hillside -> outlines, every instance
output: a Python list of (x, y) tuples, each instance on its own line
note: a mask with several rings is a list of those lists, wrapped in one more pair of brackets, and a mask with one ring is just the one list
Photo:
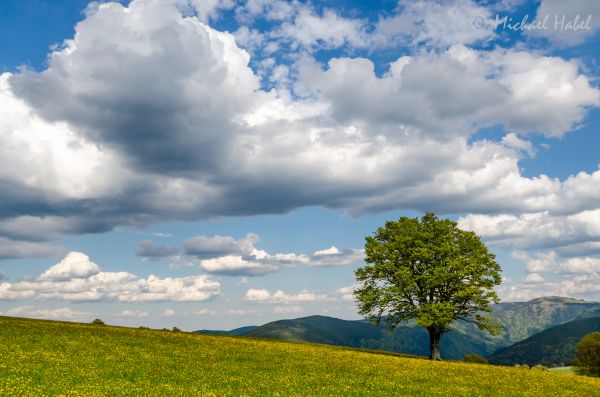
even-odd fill
[(534, 299), (527, 302), (508, 302), (499, 304), (494, 306), (494, 311), (492, 315), (502, 323), (505, 332), (502, 338), (501, 345), (513, 344), (548, 328), (576, 319), (585, 313), (600, 308), (600, 303), (581, 300), (565, 297), (560, 297), (553, 296)]
[(205, 396), (267, 396), (271, 395), (374, 396), (406, 395), (437, 396), (459, 395), (590, 396), (600, 390), (600, 379), (557, 374), (547, 372), (452, 362), (432, 362), (422, 359), (380, 354), (346, 348), (311, 344), (282, 342), (227, 336), (197, 334), (0, 317), (0, 391), (1, 395), (176, 396), (200, 395)]
[(248, 333), (258, 327), (256, 326), (243, 326), (245, 327), (240, 327), (235, 329), (229, 330), (208, 330), (208, 329), (193, 331), (193, 333), (207, 334), (222, 335), (242, 335)]
[(540, 363), (547, 366), (567, 366), (574, 357), (577, 343), (587, 334), (593, 332), (600, 331), (600, 317), (586, 317), (584, 318), (568, 322), (564, 324), (547, 329), (511, 346), (499, 350), (487, 358), (491, 364), (507, 365), (522, 364), (534, 365)]
[[(448, 359), (462, 359), (465, 354), (473, 353), (487, 356), (500, 349), (511, 345), (550, 327), (564, 323), (600, 309), (600, 303), (561, 297), (543, 297), (526, 302), (511, 302), (495, 305), (492, 315), (502, 323), (504, 331), (503, 335), (493, 337), (468, 323), (460, 322), (453, 324), (453, 331), (443, 336), (440, 349), (442, 357)], [(300, 341), (383, 350), (418, 355), (428, 355), (428, 336), (425, 330), (408, 324), (391, 332), (382, 327), (376, 327), (365, 321), (351, 321), (322, 316), (312, 316), (302, 318), (276, 321), (257, 327), (250, 327), (247, 332), (231, 331), (220, 331), (226, 334), (237, 332), (236, 335), (294, 341)]]
[[(283, 320), (272, 322), (256, 328), (244, 334), (244, 336), (327, 344), (389, 351), (422, 356), (428, 355), (428, 334), (424, 329), (417, 327), (399, 327), (390, 333), (384, 326), (378, 327), (364, 321), (351, 321), (322, 316), (312, 316), (291, 320)], [(442, 357), (450, 359), (462, 359), (465, 352), (481, 352), (488, 354), (493, 352), (493, 346), (460, 332), (451, 332), (443, 337), (441, 348)]]

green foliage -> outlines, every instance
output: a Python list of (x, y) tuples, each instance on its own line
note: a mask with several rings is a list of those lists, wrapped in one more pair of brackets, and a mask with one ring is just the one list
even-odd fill
[(477, 354), (467, 354), (466, 356), (465, 354), (463, 361), (466, 362), (471, 363), (486, 364), (488, 363), (487, 359)]
[(492, 318), (481, 313), (493, 311), (491, 305), (500, 301), (493, 287), (501, 283), (501, 270), (495, 259), (475, 233), (458, 229), (456, 222), (438, 218), (432, 213), (426, 213), (421, 219), (402, 217), (397, 221), (390, 221), (376, 231), (374, 236), (366, 238), (365, 252), (368, 265), (358, 269), (355, 274), (361, 286), (355, 292), (360, 314), (380, 322), (385, 316), (385, 322), (392, 328), (411, 319), (429, 330), (432, 353), (437, 349), (437, 343), (453, 322), (462, 320), (474, 323), (480, 329), (498, 335), (501, 331), (500, 324)]
[(0, 395), (13, 396), (220, 396), (399, 396), (548, 396), (573, 397), (597, 395), (600, 388), (600, 378), (566, 376), (540, 371), (519, 371), (506, 367), (473, 365), (457, 362), (432, 362), (428, 360), (380, 354), (339, 347), (274, 341), (240, 337), (168, 332), (111, 326), (97, 327), (81, 324), (0, 317)]
[(575, 320), (547, 329), (513, 345), (500, 349), (488, 357), (490, 364), (510, 365), (516, 363), (526, 363), (530, 365), (541, 364), (550, 367), (568, 365), (576, 354), (576, 347), (579, 342), (585, 335), (595, 331), (600, 331), (600, 317), (594, 317)]
[(98, 318), (94, 319), (91, 323), (93, 325), (105, 325), (104, 321)]
[(172, 326), (171, 332), (182, 332), (182, 330), (175, 326), (173, 328)]
[(536, 370), (544, 371), (548, 371), (548, 369), (547, 367), (540, 364), (538, 364), (532, 367), (531, 368), (531, 369)]
[(600, 377), (600, 332), (595, 332), (589, 334), (582, 338), (582, 339), (577, 346), (575, 359), (573, 361), (574, 370), (577, 374)]

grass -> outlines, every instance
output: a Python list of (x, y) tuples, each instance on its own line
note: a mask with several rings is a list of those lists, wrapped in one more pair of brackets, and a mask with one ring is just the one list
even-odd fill
[(429, 396), (600, 396), (600, 379), (558, 374), (550, 372), (454, 362), (433, 362), (423, 359), (380, 354), (340, 347), (284, 342), (225, 336), (203, 335), (152, 330), (0, 317), (0, 395), (128, 396), (132, 395), (155, 396), (340, 396), (385, 396), (396, 395)]
[(575, 373), (572, 368), (573, 367), (568, 366), (566, 367), (558, 367), (550, 368), (549, 371), (562, 374), (575, 374)]

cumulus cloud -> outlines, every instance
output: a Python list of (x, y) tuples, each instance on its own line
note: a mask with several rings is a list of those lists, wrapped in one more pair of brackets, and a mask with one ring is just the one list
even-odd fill
[[(542, 21), (546, 20), (546, 25), (549, 29), (533, 29), (526, 32), (533, 37), (544, 37), (561, 46), (570, 46), (579, 44), (592, 37), (600, 30), (600, 3), (593, 1), (580, 0), (567, 2), (559, 0), (542, 0), (537, 10), (535, 20)], [(585, 24), (589, 17), (589, 28), (574, 29), (569, 27), (569, 25), (574, 26), (577, 22)]]
[(205, 275), (191, 276), (176, 278), (167, 277), (163, 278), (151, 275), (144, 279), (127, 272), (104, 272), (84, 254), (76, 252), (71, 252), (59, 263), (51, 267), (36, 279), (27, 281), (0, 284), (0, 299), (12, 299), (33, 298), (40, 300), (93, 301), (146, 302), (167, 301), (205, 301), (218, 296), (220, 289), (220, 283)]
[(137, 247), (135, 252), (136, 256), (140, 257), (144, 259), (149, 259), (151, 260), (160, 259), (176, 255), (179, 253), (179, 249), (175, 247), (160, 245), (151, 240), (144, 240), (139, 243)]
[(433, 0), (420, 0), (418, 1), (399, 1), (398, 11), (393, 16), (381, 18), (377, 23), (372, 41), (380, 46), (398, 46), (402, 43), (410, 43), (415, 46), (422, 45), (444, 48), (456, 44), (471, 44), (482, 43), (495, 37), (493, 19), (489, 9), (470, 0), (455, 0), (442, 2)]
[(236, 240), (229, 236), (220, 236), (218, 235), (210, 237), (204, 236), (197, 236), (184, 241), (184, 252), (195, 257), (208, 259), (231, 255), (250, 255), (254, 249), (254, 245), (260, 241), (260, 237), (253, 233), (249, 233), (242, 239)]
[[(461, 43), (398, 58), (386, 72), (375, 74), (373, 62), (365, 58), (332, 58), (325, 68), (306, 56), (298, 65), (299, 77), (280, 68), (293, 81), (269, 91), (261, 90), (259, 78), (249, 67), (250, 55), (238, 47), (232, 35), (216, 31), (167, 0), (132, 1), (127, 7), (116, 3), (96, 4), (76, 27), (76, 35), (51, 52), (46, 70), (3, 74), (0, 80), (0, 196), (0, 238), (28, 241), (54, 240), (65, 234), (104, 232), (119, 227), (134, 228), (166, 220), (197, 220), (211, 217), (282, 213), (307, 205), (346, 209), (353, 214), (394, 209), (436, 210), (447, 213), (581, 212), (598, 208), (600, 171), (575, 175), (563, 181), (545, 176), (524, 177), (519, 170), (519, 160), (528, 150), (525, 134), (540, 133), (550, 137), (562, 136), (580, 125), (588, 109), (600, 105), (599, 93), (575, 60), (510, 49), (470, 49)], [(205, 237), (184, 243), (184, 249), (208, 271), (251, 275), (295, 264), (335, 264), (325, 260), (334, 256), (257, 252), (243, 248), (237, 239)], [(502, 142), (469, 140), (477, 128), (500, 125), (510, 132)], [(291, 23), (284, 11), (284, 2), (255, 2), (246, 6), (246, 10), (269, 10), (268, 18)], [(309, 47), (311, 42), (351, 43), (350, 34), (334, 32), (327, 37), (290, 38)], [(333, 14), (308, 9), (306, 24), (318, 26)], [(423, 22), (439, 14), (436, 3), (422, 2)], [(31, 246), (0, 257), (34, 256), (42, 246)], [(220, 3), (205, 2), (206, 19)], [(476, 7), (469, 1), (456, 2), (455, 7)], [(337, 20), (333, 29), (355, 26)], [(453, 39), (449, 41), (477, 42), (486, 38)], [(405, 3), (402, 10), (418, 6)]]
[(124, 310), (117, 314), (118, 317), (141, 318), (148, 317), (149, 313), (144, 311), (134, 310)]
[(515, 133), (509, 133), (503, 137), (501, 142), (505, 145), (512, 148), (524, 153), (530, 157), (535, 157), (535, 150), (533, 145), (530, 141), (519, 138)]
[(203, 309), (196, 311), (193, 313), (200, 315), (207, 315), (212, 316), (217, 314), (217, 312), (213, 310), (210, 310), (206, 308), (203, 308)]
[(281, 290), (278, 290), (272, 293), (265, 289), (249, 289), (245, 294), (244, 299), (245, 301), (262, 303), (291, 304), (303, 302), (314, 302), (330, 300), (331, 298), (325, 294), (319, 294), (306, 290), (304, 290), (297, 294), (288, 294)]
[[(554, 214), (547, 211), (536, 213), (527, 213), (519, 215), (504, 214), (496, 215), (470, 214), (459, 218), (458, 223), (461, 228), (474, 231), (488, 241), (501, 246), (522, 249), (556, 248), (566, 255), (570, 252), (573, 257), (593, 250), (600, 242), (600, 209), (592, 209), (568, 215)], [(568, 202), (568, 198), (564, 196), (565, 204)]]
[(168, 317), (174, 316), (176, 314), (175, 310), (171, 309), (165, 309), (163, 313), (163, 316)]
[[(543, 57), (526, 52), (498, 48), (492, 51), (479, 51), (456, 44), (443, 53), (427, 53), (414, 56), (404, 56), (392, 63), (388, 73), (382, 77), (376, 77), (372, 61), (364, 58), (334, 58), (329, 61), (327, 71), (308, 63), (301, 70), (305, 84), (318, 90), (323, 99), (329, 102), (332, 113), (339, 121), (366, 121), (377, 124), (392, 123), (396, 125), (396, 134), (410, 135), (411, 128), (430, 134), (467, 133), (473, 129), (500, 124), (513, 131), (523, 133), (536, 132), (551, 136), (562, 136), (582, 120), (587, 107), (600, 105), (600, 93), (579, 70), (577, 62), (555, 57)], [(436, 76), (436, 85), (429, 84), (430, 76)], [(469, 95), (464, 95), (463, 87), (469, 87)]]
[(526, 269), (534, 274), (542, 272), (551, 272), (561, 274), (574, 274), (578, 273), (593, 274), (595, 273), (600, 274), (600, 258), (596, 257), (581, 257), (561, 258), (555, 251), (551, 250), (552, 251), (542, 252), (531, 255), (525, 252), (519, 251), (512, 253), (514, 257), (526, 263)]
[(14, 300), (30, 298), (34, 296), (35, 292), (31, 290), (21, 290), (13, 288), (13, 284), (6, 282), (2, 282), (0, 285), (0, 300)]
[(354, 301), (354, 291), (360, 287), (360, 284), (354, 284), (352, 285), (340, 288), (336, 291), (340, 296), (342, 300), (349, 301)]
[(560, 296), (583, 297), (596, 296), (600, 291), (600, 276), (597, 272), (592, 274), (579, 275), (556, 281), (535, 281), (505, 282), (499, 289), (499, 293), (503, 300), (512, 301), (524, 301), (536, 298), (542, 296), (556, 295)]
[(91, 321), (98, 313), (95, 313), (75, 310), (65, 307), (61, 308), (43, 309), (37, 309), (32, 306), (20, 306), (7, 310), (2, 313), (7, 316), (34, 318), (54, 320), (63, 320), (85, 322)]
[(258, 311), (254, 310), (236, 309), (231, 309), (226, 312), (226, 314), (234, 316), (242, 316), (253, 315), (258, 314)]
[(282, 268), (304, 266), (343, 266), (357, 264), (363, 260), (364, 254), (362, 250), (353, 249), (324, 254), (312, 255), (289, 253), (282, 253), (270, 254), (263, 250), (254, 249), (248, 256), (239, 256), (229, 255), (200, 261), (200, 267), (207, 272), (235, 276), (243, 275), (254, 276), (261, 275), (277, 271)]
[[(311, 255), (300, 253), (270, 253), (255, 246), (260, 240), (260, 236), (249, 232), (245, 237), (237, 240), (230, 236), (197, 236), (184, 241), (184, 251), (189, 257), (178, 258), (177, 262), (190, 266), (198, 265), (205, 272), (231, 276), (258, 276), (274, 272), (282, 268), (305, 266), (343, 266), (361, 263), (364, 257), (363, 250), (349, 249), (341, 250), (333, 246), (329, 248), (317, 251)], [(247, 283), (246, 279), (241, 283)]]
[(92, 262), (88, 256), (79, 252), (70, 252), (66, 257), (57, 264), (51, 267), (38, 277), (38, 281), (64, 281), (74, 279), (85, 279), (100, 273), (100, 268), (96, 263)]
[(41, 243), (36, 243), (24, 241), (19, 241), (11, 240), (0, 236), (0, 260), (37, 257), (43, 258), (48, 257), (57, 257), (65, 253), (65, 248), (53, 246)]
[[(258, 87), (258, 80), (247, 66), (250, 57), (242, 50), (238, 49), (232, 35), (214, 30), (194, 19), (184, 18), (176, 8), (163, 1), (132, 1), (127, 8), (117, 3), (102, 3), (87, 14), (85, 20), (77, 25), (75, 37), (50, 55), (48, 68), (42, 73), (25, 71), (10, 78), (12, 89), (48, 120), (67, 121), (93, 140), (99, 140), (108, 147), (125, 154), (134, 167), (162, 173), (179, 174), (192, 168), (209, 171), (227, 154), (227, 146), (222, 139), (234, 136), (236, 128), (232, 118), (250, 105), (252, 94)], [(63, 98), (59, 104), (53, 99), (58, 97)], [(169, 140), (163, 139), (168, 130)]]

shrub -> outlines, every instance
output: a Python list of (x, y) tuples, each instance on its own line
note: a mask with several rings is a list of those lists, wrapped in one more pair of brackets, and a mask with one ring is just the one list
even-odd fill
[(543, 371), (548, 371), (548, 368), (540, 364), (538, 364), (534, 366), (530, 369), (533, 369)]
[(477, 354), (468, 354), (464, 356), (464, 362), (473, 363), (483, 364), (487, 364), (488, 363), (487, 359)]
[(177, 327), (174, 326), (171, 331), (174, 332), (182, 332), (182, 330)]
[(582, 375), (600, 377), (600, 332), (593, 332), (583, 337), (577, 346), (575, 359), (573, 361), (573, 366), (576, 373)]
[(100, 319), (97, 318), (95, 319), (91, 322), (91, 324), (96, 325), (105, 325), (104, 321)]

